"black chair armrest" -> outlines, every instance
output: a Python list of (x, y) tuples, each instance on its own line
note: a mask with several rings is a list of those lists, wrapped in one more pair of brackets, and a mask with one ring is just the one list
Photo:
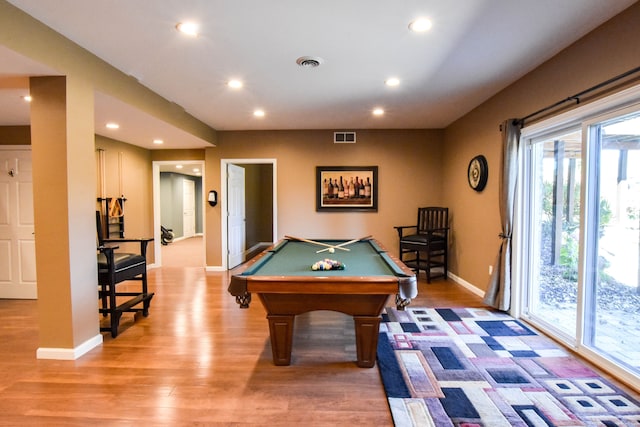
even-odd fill
[(140, 254), (146, 258), (146, 254), (147, 248), (148, 243), (154, 240), (154, 238), (110, 238), (106, 239), (102, 239), (103, 243), (121, 243), (140, 242)]
[[(114, 264), (114, 259), (115, 255), (114, 250), (119, 248), (119, 246), (111, 245), (101, 245), (97, 248), (100, 253), (104, 255), (106, 263), (106, 268), (111, 269)], [(98, 265), (100, 269), (100, 255), (98, 255)]]
[(394, 227), (397, 231), (398, 235), (400, 239), (403, 237), (404, 231), (406, 229), (411, 229), (411, 228), (415, 229), (418, 227), (414, 225), (412, 226), (394, 226)]

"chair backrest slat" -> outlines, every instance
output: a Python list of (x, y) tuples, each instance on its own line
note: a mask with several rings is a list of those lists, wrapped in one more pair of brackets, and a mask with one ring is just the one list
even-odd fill
[(100, 211), (96, 210), (96, 225), (97, 231), (98, 245), (102, 247), (104, 240), (104, 238), (101, 213)]
[(418, 209), (417, 229), (418, 233), (425, 233), (435, 229), (443, 229), (448, 228), (448, 208), (438, 207), (424, 207)]

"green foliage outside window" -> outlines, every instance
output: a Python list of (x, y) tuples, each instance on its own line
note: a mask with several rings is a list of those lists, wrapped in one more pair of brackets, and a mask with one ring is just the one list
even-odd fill
[[(577, 268), (579, 259), (579, 238), (578, 223), (574, 221), (567, 221), (567, 217), (563, 216), (562, 226), (562, 243), (558, 261), (564, 278), (568, 280), (577, 281), (578, 276), (578, 272)], [(554, 207), (553, 198), (553, 185), (549, 183), (544, 183), (544, 192), (542, 204), (545, 224), (543, 230), (552, 231), (551, 224), (553, 220)], [(599, 210), (599, 236), (603, 236), (606, 226), (611, 222), (612, 212), (609, 202), (601, 198)], [(603, 258), (601, 256), (598, 265), (599, 270), (602, 278), (609, 277), (602, 272), (611, 264)], [(580, 207), (578, 202), (572, 214), (578, 217)], [(579, 193), (580, 189), (578, 184), (574, 190)], [(563, 210), (563, 215), (567, 213)], [(566, 186), (564, 191), (566, 195)]]

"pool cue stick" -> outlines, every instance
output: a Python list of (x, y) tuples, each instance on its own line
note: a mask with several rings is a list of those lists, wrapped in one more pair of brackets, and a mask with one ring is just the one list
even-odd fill
[[(336, 246), (332, 245), (307, 239), (290, 236), (283, 236), (288, 239), (297, 240), (322, 246), (329, 248), (335, 247)], [(347, 251), (351, 250), (349, 249), (340, 247), (339, 249)]]
[[(345, 242), (335, 246), (333, 246), (333, 248), (342, 249), (346, 249), (342, 247), (361, 241), (367, 240), (373, 237), (370, 235), (365, 237), (357, 239), (354, 239), (350, 241)], [(316, 253), (320, 253), (326, 251), (327, 251), (332, 248), (324, 248), (317, 251), (316, 252)]]

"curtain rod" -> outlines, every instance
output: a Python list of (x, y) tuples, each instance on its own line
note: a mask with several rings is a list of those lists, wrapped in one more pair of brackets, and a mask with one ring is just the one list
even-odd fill
[(514, 119), (514, 122), (523, 126), (525, 121), (540, 114), (557, 107), (565, 103), (570, 102), (580, 103), (580, 97), (624, 78), (636, 73), (640, 72), (640, 67), (637, 67), (626, 72), (598, 84), (574, 95), (568, 97), (555, 103), (519, 119)]

